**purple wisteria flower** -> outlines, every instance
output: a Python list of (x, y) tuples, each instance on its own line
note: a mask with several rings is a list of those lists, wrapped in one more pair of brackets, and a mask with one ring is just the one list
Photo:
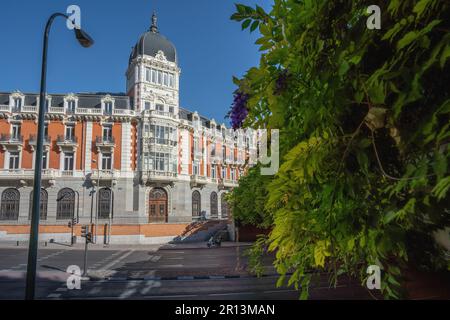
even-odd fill
[(290, 74), (288, 69), (285, 69), (281, 71), (275, 83), (275, 87), (274, 92), (275, 95), (280, 95), (288, 89), (289, 84), (292, 77), (292, 75)]
[(236, 91), (234, 95), (234, 99), (232, 107), (230, 113), (231, 124), (233, 128), (233, 129), (237, 129), (241, 127), (248, 114), (247, 104), (249, 97), (249, 95), (244, 93), (240, 91)]

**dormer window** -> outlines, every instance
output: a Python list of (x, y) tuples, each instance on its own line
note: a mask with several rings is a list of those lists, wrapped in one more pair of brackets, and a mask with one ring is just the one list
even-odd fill
[(113, 109), (113, 105), (112, 101), (107, 101), (106, 103), (105, 101), (104, 108), (105, 114), (112, 114)]
[(18, 97), (16, 98), (14, 98), (14, 108), (19, 110), (22, 106), (22, 99)]
[(67, 103), (67, 111), (70, 113), (75, 113), (76, 107), (76, 101), (74, 100), (68, 100)]
[(12, 109), (12, 112), (21, 112), (21, 108), (23, 107), (24, 103), (24, 96), (20, 93), (15, 93), (10, 96), (10, 105)]

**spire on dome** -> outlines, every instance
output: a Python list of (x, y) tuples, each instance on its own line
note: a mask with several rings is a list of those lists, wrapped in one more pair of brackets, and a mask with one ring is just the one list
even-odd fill
[(156, 12), (154, 11), (152, 15), (150, 31), (154, 33), (158, 33), (157, 20)]

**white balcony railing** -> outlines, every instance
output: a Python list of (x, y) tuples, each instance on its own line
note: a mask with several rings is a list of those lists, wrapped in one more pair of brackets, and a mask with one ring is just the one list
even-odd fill
[[(0, 172), (0, 179), (34, 179), (34, 176), (35, 170), (31, 169), (1, 169)], [(60, 176), (58, 170), (52, 169), (44, 169), (42, 172), (42, 178), (45, 179), (53, 179)]]
[(177, 119), (177, 115), (174, 113), (167, 112), (154, 110), (143, 110), (144, 116), (148, 116), (153, 117), (153, 116), (164, 117), (173, 119)]
[(0, 112), (11, 112), (11, 109), (9, 105), (0, 105)]
[(208, 178), (203, 176), (197, 175), (191, 175), (191, 183), (201, 185), (207, 184), (208, 180)]
[(102, 169), (98, 170), (93, 170), (92, 173), (91, 178), (92, 180), (101, 179), (99, 180), (108, 179), (114, 179), (119, 178), (120, 174), (120, 172), (119, 170), (109, 169)]

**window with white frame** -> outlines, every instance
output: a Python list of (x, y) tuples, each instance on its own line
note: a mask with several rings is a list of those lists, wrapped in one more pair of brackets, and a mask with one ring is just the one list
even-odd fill
[(170, 167), (169, 166), (169, 162), (170, 156), (168, 153), (154, 152), (150, 152), (149, 162), (149, 166), (150, 170), (161, 171), (169, 171)]
[(20, 153), (19, 151), (9, 152), (9, 169), (11, 170), (15, 170), (19, 169), (20, 159)]
[(173, 74), (169, 74), (169, 87), (173, 87), (171, 88), (175, 87), (175, 81), (174, 76)]
[(67, 101), (67, 111), (71, 113), (75, 113), (76, 107), (76, 101), (72, 99)]
[(150, 82), (151, 82), (151, 74), (152, 70), (150, 68), (146, 68), (145, 73), (145, 81)]
[(147, 101), (145, 102), (144, 103), (144, 109), (146, 110), (150, 110), (151, 108), (151, 103)]
[(74, 139), (75, 133), (75, 125), (71, 124), (67, 124), (69, 125), (66, 125), (65, 135), (65, 139), (69, 141), (72, 141)]
[(16, 109), (20, 109), (22, 106), (22, 99), (21, 97), (17, 97), (13, 99), (14, 104), (14, 108)]
[(111, 170), (112, 168), (112, 154), (110, 153), (103, 153), (102, 156), (102, 170)]
[(226, 158), (226, 146), (222, 146), (222, 157), (224, 161)]
[(169, 139), (172, 133), (172, 128), (156, 125), (150, 125), (150, 138), (154, 138), (155, 143), (160, 144), (167, 144), (169, 143)]
[(211, 178), (216, 179), (217, 174), (216, 173), (216, 167), (217, 166), (213, 165), (211, 167)]
[(105, 124), (103, 127), (103, 141), (110, 141), (112, 138), (112, 125), (108, 124)]
[(222, 179), (226, 179), (227, 178), (226, 173), (226, 167), (222, 167), (221, 177)]
[(234, 169), (231, 169), (230, 172), (231, 176), (231, 180), (233, 181), (237, 180), (235, 178), (235, 173)]
[(64, 171), (73, 171), (74, 169), (74, 153), (72, 152), (68, 152), (64, 154)]
[(151, 82), (153, 83), (157, 83), (157, 71), (153, 69), (151, 71)]
[(43, 151), (42, 169), (48, 169), (48, 151)]
[(11, 129), (11, 139), (15, 140), (19, 140), (20, 139), (21, 131), (21, 125), (19, 124), (12, 124)]
[(199, 175), (200, 169), (199, 171), (200, 167), (198, 162), (194, 162), (193, 165), (193, 175)]
[(156, 104), (155, 108), (157, 111), (164, 112), (164, 105), (162, 104)]
[(163, 79), (163, 72), (161, 71), (156, 72), (158, 73), (158, 79), (157, 83), (160, 85), (162, 85)]
[(104, 104), (104, 110), (105, 114), (112, 114), (113, 108), (113, 102), (111, 101), (105, 101)]

